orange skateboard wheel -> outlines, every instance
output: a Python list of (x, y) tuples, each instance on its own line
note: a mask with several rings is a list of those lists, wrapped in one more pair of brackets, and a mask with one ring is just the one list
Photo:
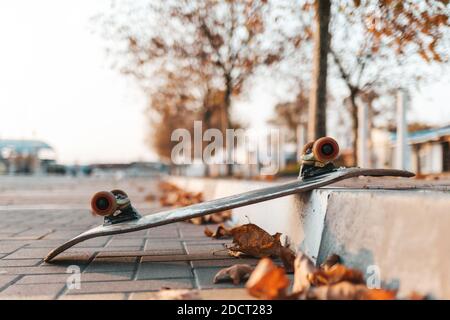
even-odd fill
[(105, 191), (100, 191), (102, 192), (98, 192), (92, 197), (91, 202), (91, 208), (93, 213), (102, 216), (108, 216), (113, 214), (117, 210), (117, 206), (116, 199), (113, 193)]
[(320, 161), (321, 162), (329, 162), (337, 158), (337, 157), (339, 153), (339, 146), (337, 142), (333, 138), (329, 137), (322, 137), (315, 141), (312, 148), (312, 151), (316, 160)]

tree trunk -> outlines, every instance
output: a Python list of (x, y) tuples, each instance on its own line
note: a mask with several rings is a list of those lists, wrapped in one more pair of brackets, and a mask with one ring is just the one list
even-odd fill
[[(224, 102), (222, 107), (221, 118), (221, 130), (224, 137), (224, 143), (226, 143), (226, 129), (230, 128), (229, 112), (231, 105), (231, 99), (232, 89), (231, 76), (228, 74), (225, 75), (226, 84)], [(226, 170), (225, 175), (229, 177), (233, 176), (233, 164), (226, 164)], [(226, 146), (225, 149), (227, 162), (228, 160), (228, 150)], [(232, 145), (234, 149), (234, 141), (228, 142)]]
[(329, 49), (329, 27), (331, 4), (331, 0), (315, 0), (315, 22), (316, 28), (314, 38), (314, 57), (311, 90), (309, 104), (309, 112), (308, 137), (309, 141), (313, 140), (326, 135), (326, 104), (327, 90), (326, 86), (327, 78), (327, 60)]
[(359, 124), (358, 113), (358, 108), (356, 103), (356, 99), (357, 93), (355, 90), (351, 90), (349, 99), (350, 103), (351, 116), (352, 120), (352, 147), (353, 151), (352, 156), (352, 166), (356, 166), (358, 162), (358, 129)]

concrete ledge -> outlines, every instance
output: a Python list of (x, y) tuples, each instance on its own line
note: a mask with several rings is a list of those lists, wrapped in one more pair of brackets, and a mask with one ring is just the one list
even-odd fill
[[(447, 186), (419, 188), (411, 188), (411, 183), (403, 189), (397, 190), (379, 188), (384, 184), (384, 178), (370, 178), (371, 183), (377, 185), (375, 189), (361, 183), (362, 179), (348, 180), (345, 183), (346, 188), (332, 187), (318, 189), (311, 192), (278, 199), (241, 208), (234, 209), (233, 223), (244, 223), (251, 222), (257, 224), (271, 233), (281, 232), (288, 237), (293, 248), (299, 248), (319, 264), (331, 253), (338, 253), (343, 259), (345, 264), (367, 272), (366, 277), (372, 276), (378, 271), (383, 283), (400, 288), (400, 295), (405, 295), (414, 290), (423, 293), (428, 293), (440, 298), (450, 298), (450, 256), (450, 193)], [(220, 180), (178, 177), (169, 177), (170, 181), (185, 189), (192, 191), (203, 191), (206, 199), (213, 199), (268, 186), (273, 183), (236, 180)], [(350, 188), (352, 184), (361, 188)]]

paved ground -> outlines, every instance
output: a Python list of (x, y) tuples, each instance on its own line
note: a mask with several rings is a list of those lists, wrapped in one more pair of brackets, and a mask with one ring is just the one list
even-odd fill
[[(234, 298), (245, 297), (245, 290), (236, 288), (231, 284), (212, 284), (212, 278), (219, 269), (237, 263), (256, 264), (256, 259), (237, 259), (229, 257), (223, 249), (224, 241), (209, 239), (203, 235), (204, 226), (197, 226), (186, 223), (177, 223), (143, 231), (88, 240), (70, 249), (51, 264), (44, 263), (43, 258), (51, 249), (85, 230), (102, 223), (102, 219), (91, 215), (89, 211), (90, 196), (96, 191), (120, 188), (127, 190), (135, 206), (144, 214), (149, 214), (158, 209), (157, 203), (145, 202), (145, 196), (157, 193), (156, 180), (150, 178), (118, 179), (106, 178), (20, 177), (0, 177), (0, 299), (32, 298), (48, 299), (149, 299), (162, 288), (200, 288), (204, 298)], [(79, 289), (68, 289), (67, 282), (76, 284), (78, 269), (81, 281)]]

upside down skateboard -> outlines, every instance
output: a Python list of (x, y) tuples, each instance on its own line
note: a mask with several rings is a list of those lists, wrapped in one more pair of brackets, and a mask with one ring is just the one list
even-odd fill
[(413, 177), (413, 173), (406, 171), (390, 169), (370, 169), (335, 167), (332, 162), (338, 155), (339, 147), (334, 138), (324, 137), (306, 144), (302, 151), (300, 175), (298, 180), (261, 189), (234, 195), (223, 198), (156, 213), (145, 216), (141, 216), (131, 204), (130, 200), (126, 193), (120, 190), (114, 190), (110, 192), (103, 191), (95, 194), (91, 201), (91, 205), (93, 213), (104, 217), (104, 224), (89, 230), (64, 243), (50, 252), (46, 257), (44, 261), (49, 262), (59, 254), (78, 243), (93, 238), (110, 235), (132, 232), (164, 225), (226, 210), (249, 205), (297, 193), (305, 192), (328, 185), (341, 180), (359, 176), (382, 176)]

